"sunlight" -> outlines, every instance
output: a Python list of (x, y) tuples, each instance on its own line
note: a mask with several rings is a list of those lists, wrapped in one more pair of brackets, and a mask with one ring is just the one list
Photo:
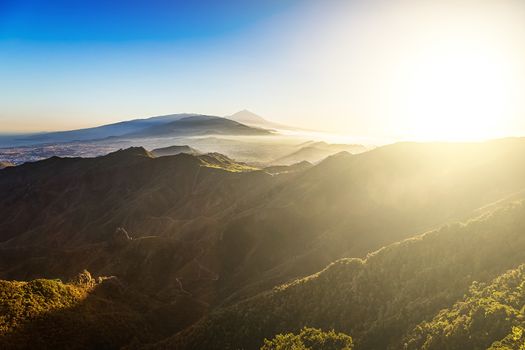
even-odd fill
[(438, 45), (414, 58), (405, 81), (406, 85), (401, 86), (398, 97), (404, 105), (403, 111), (408, 119), (411, 135), (418, 139), (427, 140), (479, 140), (497, 136), (512, 111), (511, 93), (515, 88), (509, 73), (509, 57), (503, 57), (494, 47), (479, 45), (472, 48), (450, 43), (446, 45)]

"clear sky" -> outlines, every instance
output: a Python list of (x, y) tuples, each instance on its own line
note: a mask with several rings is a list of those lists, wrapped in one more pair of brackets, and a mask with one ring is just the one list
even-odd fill
[(0, 0), (0, 132), (71, 129), (140, 117), (186, 112), (227, 115), (246, 108), (274, 121), (357, 136), (390, 139), (475, 139), (525, 134), (525, 2), (516, 0), (284, 0), (244, 1), (239, 0), (191, 1), (143, 0), (84, 1), (69, 0)]

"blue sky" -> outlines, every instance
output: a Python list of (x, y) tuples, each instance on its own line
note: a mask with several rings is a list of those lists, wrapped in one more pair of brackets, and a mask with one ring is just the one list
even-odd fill
[(128, 0), (95, 1), (77, 0), (2, 0), (0, 7), (1, 30), (0, 40), (17, 40), (29, 42), (76, 42), (104, 42), (108, 43), (138, 41), (160, 41), (197, 40), (201, 38), (223, 36), (251, 25), (258, 20), (286, 10), (298, 0), (275, 0), (253, 1), (230, 0), (222, 1), (208, 1)]
[[(143, 1), (114, 1), (38, 0), (20, 1), (0, 0), (0, 101), (3, 106), (0, 116), (0, 131), (43, 129), (50, 130), (84, 126), (135, 117), (166, 113), (193, 112), (216, 114), (232, 113), (246, 106), (242, 99), (242, 89), (231, 88), (234, 76), (261, 64), (255, 57), (267, 42), (265, 36), (259, 34), (257, 28), (277, 16), (293, 11), (301, 1), (290, 0), (240, 1), (167, 1), (163, 0)], [(228, 87), (229, 95), (223, 95), (221, 103), (213, 102), (219, 97), (218, 91)]]
[(0, 0), (0, 132), (62, 130), (96, 125), (140, 117), (187, 112), (225, 116), (246, 108), (271, 120), (307, 128), (385, 140), (418, 139), (478, 139), (525, 134), (525, 103), (521, 95), (525, 88), (525, 2), (518, 0), (263, 0), (168, 1), (164, 0), (91, 0)]

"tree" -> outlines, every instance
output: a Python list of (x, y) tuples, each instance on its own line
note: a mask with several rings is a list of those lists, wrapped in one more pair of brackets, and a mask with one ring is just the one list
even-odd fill
[(304, 327), (299, 334), (288, 333), (276, 335), (272, 340), (265, 339), (264, 344), (261, 348), (261, 350), (351, 350), (353, 347), (353, 343), (352, 339), (349, 335), (342, 333), (337, 333), (333, 330), (326, 332), (319, 329)]

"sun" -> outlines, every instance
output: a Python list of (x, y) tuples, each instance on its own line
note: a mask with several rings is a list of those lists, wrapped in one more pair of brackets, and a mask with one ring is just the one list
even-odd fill
[(512, 82), (509, 75), (509, 61), (496, 48), (482, 45), (450, 45), (435, 45), (421, 53), (411, 60), (404, 82), (399, 88), (404, 107), (403, 112), (408, 120), (410, 134), (419, 139), (428, 140), (479, 140), (494, 137), (504, 126), (504, 121), (511, 111)]

